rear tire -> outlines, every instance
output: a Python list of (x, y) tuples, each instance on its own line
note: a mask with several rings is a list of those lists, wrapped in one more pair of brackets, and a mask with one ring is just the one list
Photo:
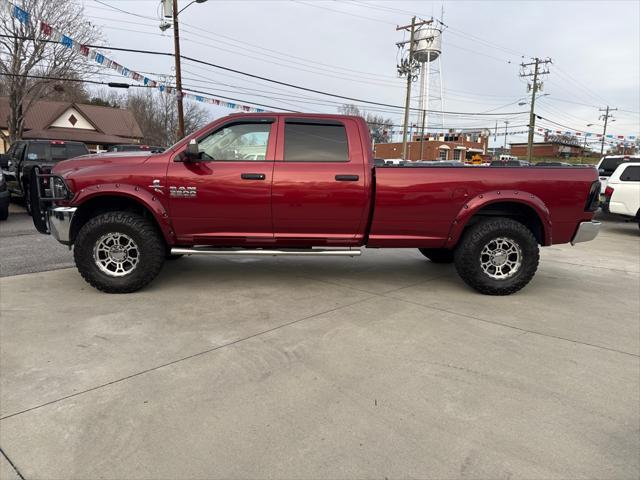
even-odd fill
[(164, 263), (166, 252), (165, 243), (156, 227), (152, 222), (137, 214), (128, 212), (108, 212), (92, 218), (79, 231), (74, 244), (74, 257), (77, 268), (84, 279), (95, 288), (106, 293), (129, 293), (139, 290), (151, 282), (159, 273)]
[(454, 251), (452, 250), (442, 248), (436, 249), (420, 248), (419, 251), (433, 263), (440, 263), (445, 264), (454, 262)]
[(517, 292), (530, 282), (536, 272), (539, 261), (539, 250), (537, 241), (531, 231), (524, 225), (514, 220), (507, 218), (497, 217), (483, 220), (466, 230), (455, 251), (455, 264), (459, 275), (467, 284), (481, 293), (489, 295), (507, 295)]

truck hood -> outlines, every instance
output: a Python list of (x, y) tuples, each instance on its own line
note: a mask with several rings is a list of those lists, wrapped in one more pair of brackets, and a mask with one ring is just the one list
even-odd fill
[(55, 165), (51, 172), (64, 177), (75, 172), (82, 171), (96, 167), (107, 167), (110, 165), (121, 165), (125, 164), (136, 165), (144, 162), (153, 154), (146, 151), (136, 151), (132, 152), (119, 152), (85, 155), (62, 161)]

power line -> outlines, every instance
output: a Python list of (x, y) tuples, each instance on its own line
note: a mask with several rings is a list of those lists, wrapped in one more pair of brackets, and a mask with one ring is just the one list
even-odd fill
[(132, 84), (116, 82), (105, 82), (94, 80), (71, 78), (46, 76), (25, 74), (0, 73), (1, 76), (36, 79), (44, 80), (57, 81), (71, 82), (84, 83), (108, 86), (112, 88), (154, 88), (147, 85)]
[[(280, 85), (296, 89), (331, 97), (368, 104), (398, 109), (404, 108), (402, 106), (390, 104), (332, 93), (277, 80), (225, 66), (183, 55), (179, 58), (198, 64), (205, 65), (222, 70)], [(154, 55), (172, 57), (176, 56), (173, 53), (139, 49), (119, 47), (100, 45), (86, 44), (85, 47), (103, 50), (110, 50)], [(527, 112), (514, 112), (492, 113), (470, 112), (440, 111), (428, 110), (430, 112), (454, 115), (480, 116), (487, 115), (493, 116), (498, 115), (502, 116), (506, 115), (521, 114)], [(4, 34), (0, 34), (1, 38), (10, 38), (35, 41), (34, 37), (19, 36)], [(62, 42), (46, 39), (36, 39), (44, 42), (60, 44)], [(416, 111), (420, 109), (411, 108)]]

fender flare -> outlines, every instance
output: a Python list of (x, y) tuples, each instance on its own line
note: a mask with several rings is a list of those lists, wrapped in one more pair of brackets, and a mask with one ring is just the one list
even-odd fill
[(88, 186), (78, 191), (72, 201), (72, 205), (80, 209), (88, 202), (100, 197), (115, 196), (125, 197), (136, 202), (148, 210), (154, 217), (167, 244), (171, 245), (175, 243), (175, 233), (169, 217), (167, 209), (160, 199), (161, 194), (156, 195), (138, 186), (134, 185), (119, 183), (112, 183)]
[(496, 190), (480, 194), (472, 198), (465, 203), (456, 216), (452, 223), (446, 243), (446, 248), (454, 248), (458, 242), (466, 226), (471, 219), (478, 211), (487, 206), (492, 204), (505, 202), (522, 204), (534, 210), (538, 217), (543, 228), (543, 245), (550, 245), (552, 242), (552, 223), (549, 209), (543, 201), (535, 195), (526, 192), (514, 190)]

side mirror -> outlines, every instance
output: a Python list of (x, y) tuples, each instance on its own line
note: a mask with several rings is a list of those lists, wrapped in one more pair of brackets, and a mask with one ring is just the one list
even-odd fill
[(198, 143), (196, 139), (191, 139), (188, 144), (186, 152), (187, 152), (190, 157), (199, 157), (200, 152)]
[(605, 172), (605, 170), (601, 168), (598, 170), (598, 171), (600, 175), (603, 175)]
[(180, 155), (176, 157), (175, 161), (182, 162), (196, 162), (200, 161), (202, 157), (201, 153), (199, 149), (199, 145), (196, 139), (191, 139), (187, 145), (187, 147)]

